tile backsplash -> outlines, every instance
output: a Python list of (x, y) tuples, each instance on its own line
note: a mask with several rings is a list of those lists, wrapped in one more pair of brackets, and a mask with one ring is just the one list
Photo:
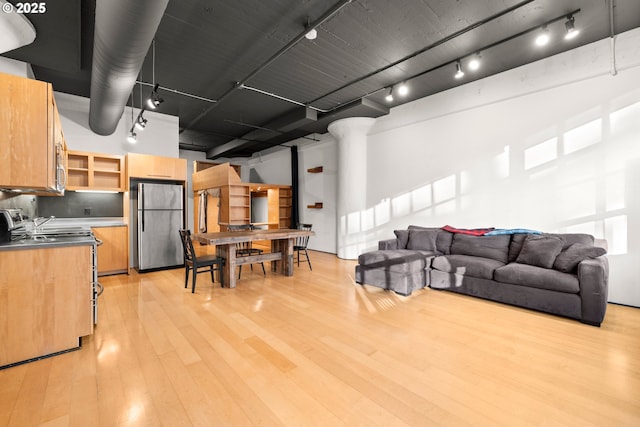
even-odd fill
[(110, 217), (123, 217), (123, 197), (121, 193), (92, 193), (67, 191), (63, 197), (59, 197), (37, 196), (37, 215), (43, 217), (55, 216), (57, 218)]
[(19, 208), (23, 210), (23, 214), (29, 219), (35, 218), (37, 215), (37, 207), (36, 196), (28, 195), (21, 195), (1, 200), (0, 201), (0, 209), (15, 209)]

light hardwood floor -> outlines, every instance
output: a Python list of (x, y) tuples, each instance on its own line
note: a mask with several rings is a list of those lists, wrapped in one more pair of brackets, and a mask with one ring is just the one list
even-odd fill
[(104, 277), (105, 292), (100, 299), (99, 323), (93, 336), (83, 339), (82, 350), (0, 371), (0, 425), (21, 426), (259, 426), (424, 426), (435, 425), (458, 426), (640, 426), (640, 309), (610, 304), (601, 329), (566, 319), (468, 297), (425, 289), (407, 297), (353, 283), (354, 262), (337, 259), (334, 255), (312, 252), (313, 272), (306, 266), (296, 267), (294, 278), (268, 272), (266, 279), (260, 268), (244, 269), (236, 289), (213, 288), (206, 274), (200, 274), (195, 295), (183, 287), (183, 269)]

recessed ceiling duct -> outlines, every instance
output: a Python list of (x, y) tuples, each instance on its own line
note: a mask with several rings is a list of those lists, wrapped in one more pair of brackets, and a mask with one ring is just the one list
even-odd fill
[(0, 38), (0, 54), (7, 52), (32, 43), (35, 40), (36, 34), (35, 28), (31, 23), (22, 13), (18, 13), (13, 5), (4, 0), (0, 0), (0, 5), (4, 13), (0, 13), (0, 34), (3, 34)]
[(135, 82), (168, 3), (168, 0), (96, 0), (94, 43), (91, 84), (89, 123), (91, 129), (96, 133), (102, 135), (110, 135), (115, 131)]

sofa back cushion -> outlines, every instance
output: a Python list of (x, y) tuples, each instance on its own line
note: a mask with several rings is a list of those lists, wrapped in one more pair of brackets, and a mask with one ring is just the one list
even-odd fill
[(509, 248), (508, 258), (508, 262), (515, 262), (522, 248), (524, 241), (528, 234), (513, 234)]
[[(592, 235), (580, 233), (567, 233), (563, 234), (559, 233), (543, 233), (542, 236), (552, 236), (560, 238), (563, 243), (563, 250), (576, 243), (579, 243), (588, 246), (594, 246), (594, 238)], [(515, 262), (522, 248), (524, 241), (529, 234), (513, 234), (509, 250), (509, 262)]]
[(557, 256), (560, 254), (563, 246), (563, 240), (557, 236), (547, 235), (527, 235), (521, 250), (515, 262), (518, 263), (531, 265), (544, 268), (551, 269)]
[(475, 236), (463, 234), (454, 234), (451, 246), (451, 254), (468, 255), (493, 259), (507, 264), (508, 258), (508, 252), (511, 235), (485, 236)]
[(406, 249), (409, 237), (409, 231), (407, 230), (394, 230), (394, 234), (396, 235), (397, 245), (397, 249)]
[(409, 231), (409, 235), (407, 244), (406, 248), (413, 250), (429, 251), (436, 252), (437, 250), (436, 240), (438, 235), (438, 230), (425, 230), (413, 229)]
[(409, 231), (414, 230), (429, 230), (437, 232), (436, 243), (436, 247), (437, 251), (443, 254), (447, 255), (451, 253), (450, 250), (451, 245), (453, 236), (453, 233), (445, 231), (440, 228), (432, 227), (424, 227), (420, 226), (410, 225), (408, 228)]
[(595, 241), (594, 237), (590, 234), (578, 233), (544, 233), (544, 235), (559, 237), (563, 242), (563, 250), (574, 244), (578, 243), (589, 246), (593, 246)]
[(554, 261), (553, 268), (562, 272), (575, 274), (579, 263), (585, 259), (596, 258), (606, 254), (606, 250), (603, 248), (594, 246), (590, 246), (579, 243), (574, 243), (561, 252)]

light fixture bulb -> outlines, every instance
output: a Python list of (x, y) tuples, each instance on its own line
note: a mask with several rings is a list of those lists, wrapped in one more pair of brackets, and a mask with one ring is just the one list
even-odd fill
[(566, 41), (574, 38), (581, 32), (575, 28), (575, 18), (572, 16), (570, 16), (565, 23), (566, 32), (565, 37)]
[(128, 135), (127, 138), (127, 142), (131, 143), (132, 144), (136, 143), (137, 139), (137, 137), (136, 133), (131, 130)]
[(388, 93), (385, 97), (385, 100), (388, 102), (392, 102), (394, 98), (393, 97), (393, 88), (390, 88)]
[(408, 94), (409, 90), (408, 86), (404, 83), (403, 83), (398, 87), (397, 92), (400, 96), (405, 96)]
[(550, 40), (550, 38), (548, 30), (546, 27), (543, 27), (540, 34), (536, 37), (535, 44), (538, 46), (545, 46)]
[(464, 73), (461, 68), (461, 64), (458, 62), (456, 62), (456, 72), (454, 76), (457, 79), (459, 79), (463, 77), (464, 75)]
[(470, 60), (468, 66), (472, 71), (476, 71), (477, 70), (480, 68), (480, 61), (478, 55)]
[(156, 83), (150, 95), (150, 96), (147, 100), (147, 104), (148, 108), (153, 110), (157, 108), (164, 100), (159, 96), (158, 92), (159, 85), (160, 84)]
[(313, 29), (312, 29), (306, 33), (305, 36), (307, 39), (312, 40), (316, 39), (317, 37), (317, 30)]
[(141, 115), (139, 115), (135, 124), (135, 128), (140, 131), (144, 130), (147, 124), (147, 119), (146, 119)]

